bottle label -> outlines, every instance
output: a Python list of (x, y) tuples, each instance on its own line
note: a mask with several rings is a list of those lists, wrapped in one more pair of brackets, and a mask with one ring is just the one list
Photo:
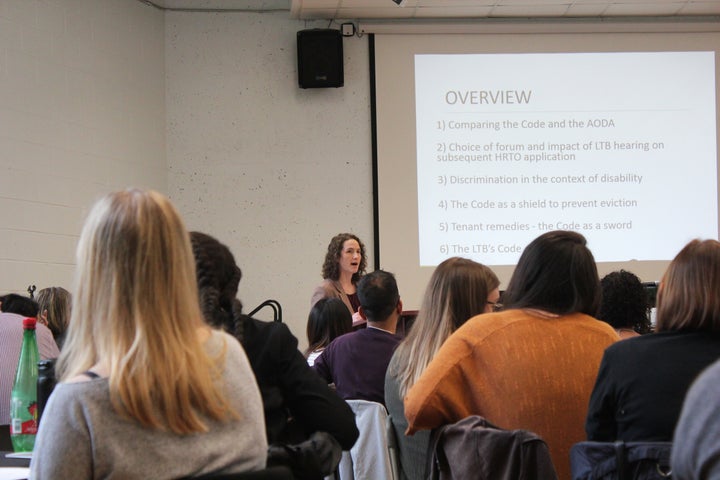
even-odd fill
[(38, 429), (37, 422), (37, 402), (33, 402), (25, 409), (20, 409), (20, 413), (18, 416), (11, 419), (10, 431), (11, 435), (26, 434), (36, 434)]

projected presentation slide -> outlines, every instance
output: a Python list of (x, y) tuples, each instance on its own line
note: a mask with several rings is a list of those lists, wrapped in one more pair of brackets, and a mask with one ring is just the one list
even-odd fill
[(415, 76), (419, 258), (420, 266), (434, 266), (450, 256), (463, 256), (490, 265), (515, 265), (524, 247), (543, 232), (560, 229), (578, 231), (587, 237), (597, 262), (622, 262), (632, 260), (668, 260), (687, 242), (689, 231), (693, 237), (717, 238), (718, 214), (714, 52), (696, 52), (479, 54), (419, 54), (414, 56)]

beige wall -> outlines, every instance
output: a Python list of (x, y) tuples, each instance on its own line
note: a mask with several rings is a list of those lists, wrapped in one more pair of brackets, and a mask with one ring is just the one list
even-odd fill
[[(345, 85), (341, 88), (303, 90), (297, 86), (296, 31), (306, 28), (327, 27), (327, 22), (312, 24), (290, 20), (288, 12), (271, 14), (208, 13), (169, 13), (166, 17), (166, 74), (169, 180), (170, 195), (184, 215), (189, 228), (208, 232), (230, 247), (243, 271), (239, 296), (248, 311), (270, 297), (282, 303), (284, 319), (304, 346), (307, 315), (312, 288), (321, 281), (320, 270), (329, 238), (342, 231), (354, 231), (372, 247), (372, 201), (368, 39), (344, 38)], [(269, 320), (272, 311), (266, 310), (259, 317)]]
[(24, 291), (30, 283), (40, 288), (52, 285), (69, 286), (73, 271), (74, 251), (84, 212), (97, 196), (105, 192), (130, 185), (166, 189), (163, 15), (134, 1), (4, 0), (0, 3), (0, 213), (0, 292)]
[[(281, 301), (286, 321), (302, 344), (311, 290), (320, 280), (320, 266), (329, 237), (341, 231), (354, 231), (372, 247), (372, 203), (368, 47), (367, 38), (345, 38), (345, 87), (337, 89), (300, 90), (296, 78), (296, 31), (306, 28), (326, 27), (328, 22), (312, 23), (290, 20), (288, 12), (269, 14), (235, 13), (164, 13), (134, 0), (1, 0), (0, 9), (0, 292), (24, 292), (28, 285), (70, 287), (74, 268), (74, 250), (86, 210), (100, 194), (129, 186), (155, 188), (171, 196), (190, 228), (209, 232), (231, 247), (244, 274), (239, 293), (248, 310), (269, 297)], [(259, 317), (269, 318), (269, 310)]]

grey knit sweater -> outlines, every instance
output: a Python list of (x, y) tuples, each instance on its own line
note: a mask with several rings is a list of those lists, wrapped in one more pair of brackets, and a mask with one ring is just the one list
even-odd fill
[(230, 473), (265, 468), (267, 446), (262, 401), (246, 356), (238, 342), (227, 334), (215, 331), (205, 345), (209, 353), (214, 356), (227, 343), (223, 376), (229, 400), (241, 419), (223, 423), (207, 420), (210, 429), (208, 433), (182, 435), (144, 428), (136, 422), (119, 416), (111, 406), (108, 383), (106, 377), (78, 383), (60, 383), (54, 390), (44, 411), (31, 463), (31, 476), (34, 480), (53, 479), (172, 479), (214, 472)]

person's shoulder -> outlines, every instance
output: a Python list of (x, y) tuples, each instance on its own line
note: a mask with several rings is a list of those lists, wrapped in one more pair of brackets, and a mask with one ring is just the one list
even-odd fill
[(669, 342), (675, 342), (682, 336), (675, 332), (658, 332), (654, 333), (650, 333), (629, 338), (617, 342), (607, 349), (612, 353), (629, 351), (640, 352), (645, 350), (649, 350), (653, 351), (658, 349)]
[(456, 332), (461, 332), (459, 336), (481, 337), (486, 335), (490, 335), (505, 328), (517, 325), (528, 319), (528, 316), (524, 314), (521, 310), (507, 310), (502, 312), (486, 313), (477, 315), (471, 318), (460, 327)]
[(367, 328), (360, 329), (345, 333), (333, 339), (328, 346), (335, 344), (336, 346), (356, 341), (366, 335), (367, 335)]
[(287, 325), (281, 322), (259, 320), (248, 316), (244, 316), (244, 336), (250, 341), (266, 341), (272, 339), (281, 340), (296, 339)]
[(650, 333), (617, 341), (606, 348), (605, 353), (607, 360), (611, 362), (615, 361), (623, 365), (632, 358), (650, 358), (664, 355), (665, 348), (668, 336), (658, 333)]
[(22, 322), (25, 317), (21, 315), (15, 313), (5, 312), (0, 312), (0, 326), (2, 326), (4, 330), (22, 330)]
[(258, 320), (244, 315), (244, 327), (242, 344), (251, 362), (255, 368), (260, 368), (260, 365), (281, 364), (291, 361), (295, 355), (299, 354), (298, 347), (298, 341), (286, 324), (279, 322)]
[(316, 294), (319, 292), (323, 292), (328, 290), (329, 289), (333, 288), (333, 281), (329, 279), (325, 278), (315, 287), (314, 292)]
[(325, 293), (325, 296), (338, 296), (341, 291), (341, 287), (340, 287), (338, 282), (331, 279), (327, 278), (323, 279), (316, 289), (316, 292), (321, 291)]
[(36, 333), (39, 339), (41, 337), (46, 337), (54, 339), (52, 332), (47, 326), (41, 323), (37, 323), (36, 326)]
[(109, 385), (107, 377), (90, 378), (83, 375), (79, 375), (67, 381), (57, 383), (53, 389), (52, 397), (55, 397), (55, 402), (70, 408), (74, 405), (81, 404), (83, 405), (94, 400), (107, 399), (109, 394)]
[(397, 376), (400, 368), (404, 363), (401, 358), (402, 354), (400, 348), (394, 349), (394, 351), (389, 362), (388, 367), (386, 373), (386, 377), (393, 377), (394, 380)]
[(362, 341), (359, 339), (368, 339), (372, 341), (377, 341), (389, 344), (397, 345), (402, 341), (402, 337), (395, 333), (379, 328), (374, 328), (371, 326), (366, 327), (342, 336), (354, 334), (357, 341)]
[[(705, 369), (697, 378), (692, 385), (690, 390), (693, 396), (706, 399), (709, 398), (717, 398), (717, 393), (720, 392), (720, 359)], [(689, 393), (687, 397), (691, 397)]]
[(583, 328), (593, 330), (611, 335), (615, 337), (618, 337), (617, 333), (611, 325), (592, 316), (585, 313), (577, 312), (566, 314), (561, 317), (567, 321), (575, 323)]
[(361, 330), (349, 332), (337, 337), (330, 342), (325, 348), (321, 356), (328, 358), (332, 357), (338, 349), (342, 350), (353, 344), (358, 341), (362, 338), (361, 332), (367, 329), (361, 329)]
[(215, 328), (211, 329), (210, 338), (208, 344), (208, 349), (212, 350), (223, 349), (227, 348), (229, 351), (242, 350), (242, 347), (236, 338), (223, 330)]

